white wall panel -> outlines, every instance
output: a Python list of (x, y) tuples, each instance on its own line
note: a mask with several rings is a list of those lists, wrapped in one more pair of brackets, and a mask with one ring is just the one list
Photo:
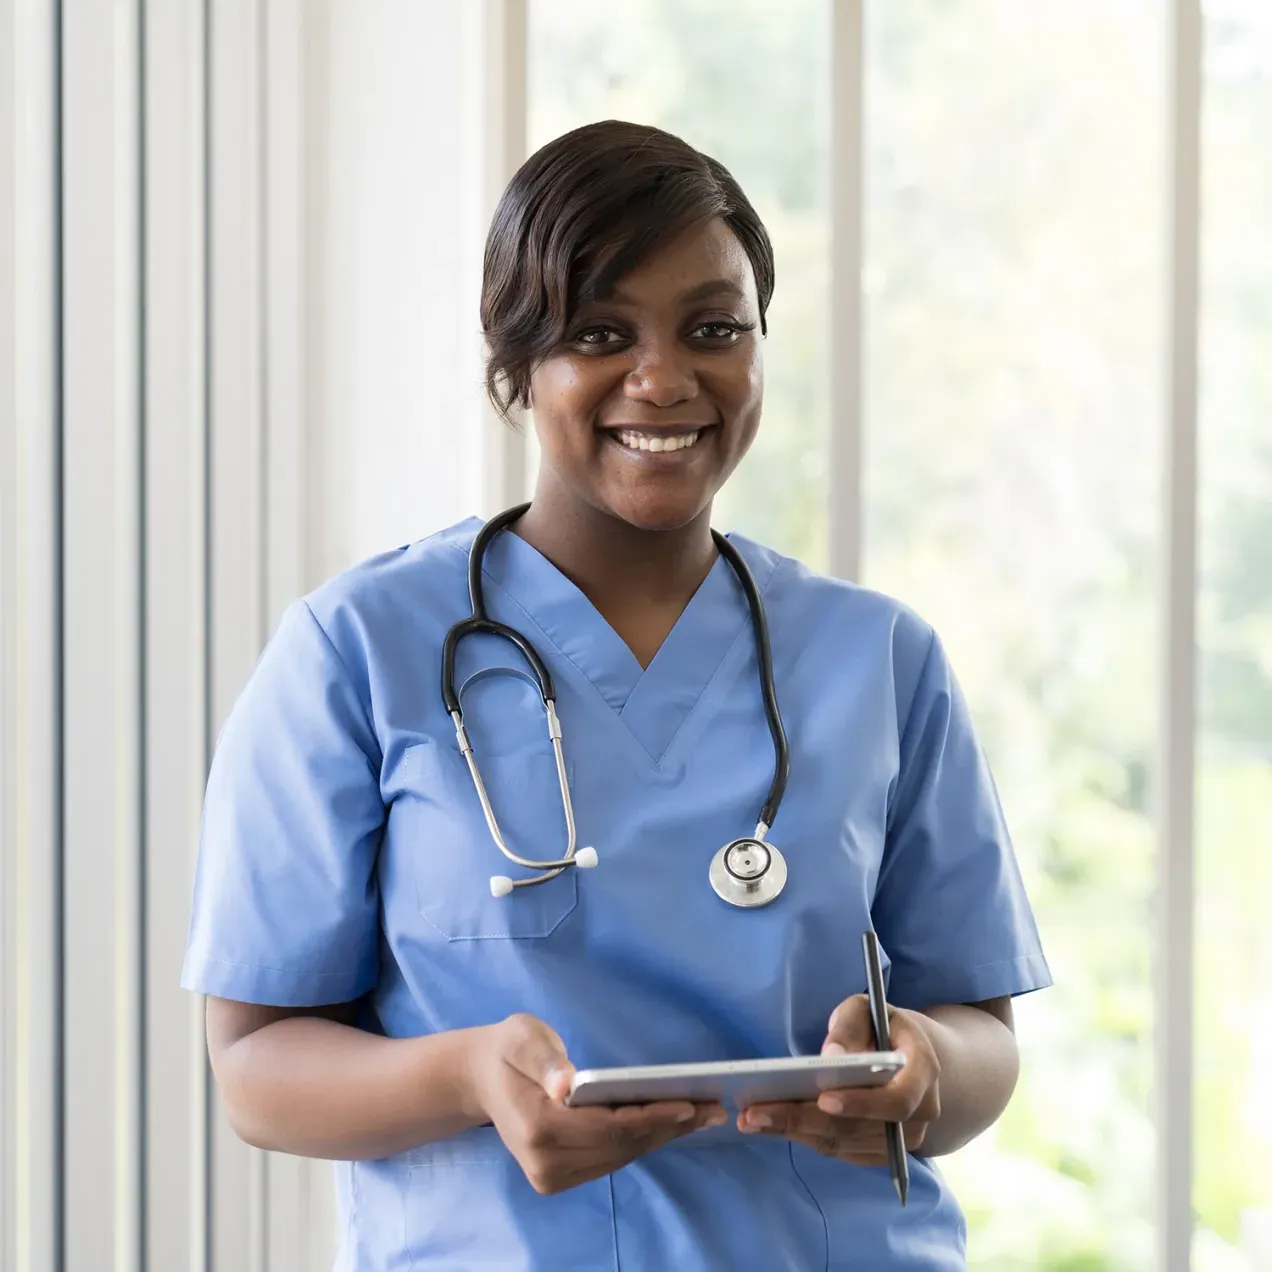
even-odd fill
[(67, 1269), (108, 1268), (131, 1272), (138, 1264), (144, 1196), (140, 1153), (142, 904), (141, 544), (140, 537), (141, 437), (139, 407), (139, 221), (138, 6), (135, 0), (81, 1), (63, 5), (63, 421), (65, 960), (65, 1235)]
[[(253, 0), (209, 6), (209, 297), (209, 629), (210, 745), (253, 667), (267, 633), (266, 576), (265, 463), (262, 294), (262, 247), (261, 8)], [(264, 1216), (264, 1154), (248, 1149), (232, 1132), (216, 1100), (211, 1121), (211, 1267), (217, 1272), (264, 1272), (266, 1251)]]
[(0, 6), (0, 330), (0, 1268), (5, 1272), (61, 1272), (61, 969), (60, 410), (58, 311), (58, 173), (57, 114), (58, 24), (54, 0), (17, 0)]
[(480, 201), (480, 156), (466, 146), (463, 125), (478, 90), (464, 79), (467, 6), (416, 3), (412, 0), (322, 0), (309, 10), (315, 22), (311, 135), (309, 268), (311, 339), (322, 356), (310, 358), (308, 411), (316, 460), (309, 525), (316, 574), (324, 577), (359, 559), (420, 537), (477, 509), (482, 502), (479, 464), (485, 427), (475, 342), (477, 327), (469, 248)]
[(184, 951), (206, 762), (206, 618), (204, 282), (204, 20), (202, 0), (167, 0), (146, 5), (144, 34), (145, 417), (146, 713), (146, 1086), (147, 1268), (203, 1272), (206, 1250), (207, 1063), (201, 1028), (202, 1003), (179, 989), (179, 973)]

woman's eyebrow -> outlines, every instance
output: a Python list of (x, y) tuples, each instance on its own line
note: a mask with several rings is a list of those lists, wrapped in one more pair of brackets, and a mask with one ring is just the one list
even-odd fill
[[(745, 299), (745, 289), (734, 280), (723, 278), (706, 280), (683, 293), (677, 298), (680, 303), (688, 304), (719, 297), (738, 300)], [(606, 295), (588, 299), (585, 303), (595, 303), (601, 300), (636, 307), (640, 302), (617, 286), (609, 289)]]
[(689, 290), (680, 297), (683, 302), (688, 303), (725, 296), (734, 299), (745, 299), (745, 289), (734, 280), (721, 278), (707, 281)]

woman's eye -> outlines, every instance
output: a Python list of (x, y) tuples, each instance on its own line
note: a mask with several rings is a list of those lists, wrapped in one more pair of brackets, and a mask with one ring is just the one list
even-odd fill
[(711, 322), (700, 324), (694, 328), (692, 335), (717, 343), (732, 343), (738, 338), (744, 329), (737, 324), (725, 322)]
[(622, 335), (612, 328), (602, 327), (595, 327), (584, 330), (575, 336), (575, 343), (594, 348), (603, 348), (621, 343), (623, 339)]

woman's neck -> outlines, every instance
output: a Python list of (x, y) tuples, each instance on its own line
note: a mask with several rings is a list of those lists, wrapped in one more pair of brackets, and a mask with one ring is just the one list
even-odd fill
[(689, 524), (673, 530), (657, 531), (638, 528), (541, 483), (529, 511), (511, 528), (573, 581), (630, 647), (642, 664), (646, 666), (714, 564), (717, 552), (710, 530), (710, 507)]
[(576, 499), (562, 498), (540, 489), (527, 513), (511, 528), (546, 557), (594, 601), (599, 597), (620, 596), (657, 604), (688, 601), (712, 567), (717, 553), (710, 531), (709, 508), (687, 526), (659, 532), (635, 527)]

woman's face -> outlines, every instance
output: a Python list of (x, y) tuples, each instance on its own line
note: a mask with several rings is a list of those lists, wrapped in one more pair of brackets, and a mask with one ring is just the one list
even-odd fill
[(705, 509), (752, 444), (758, 427), (762, 400), (762, 368), (757, 291), (750, 262), (739, 241), (723, 221), (715, 220), (693, 227), (617, 282), (612, 295), (579, 308), (561, 345), (533, 372), (530, 403), (542, 451), (540, 484), (552, 482), (592, 506), (643, 529), (675, 529), (692, 521)]

